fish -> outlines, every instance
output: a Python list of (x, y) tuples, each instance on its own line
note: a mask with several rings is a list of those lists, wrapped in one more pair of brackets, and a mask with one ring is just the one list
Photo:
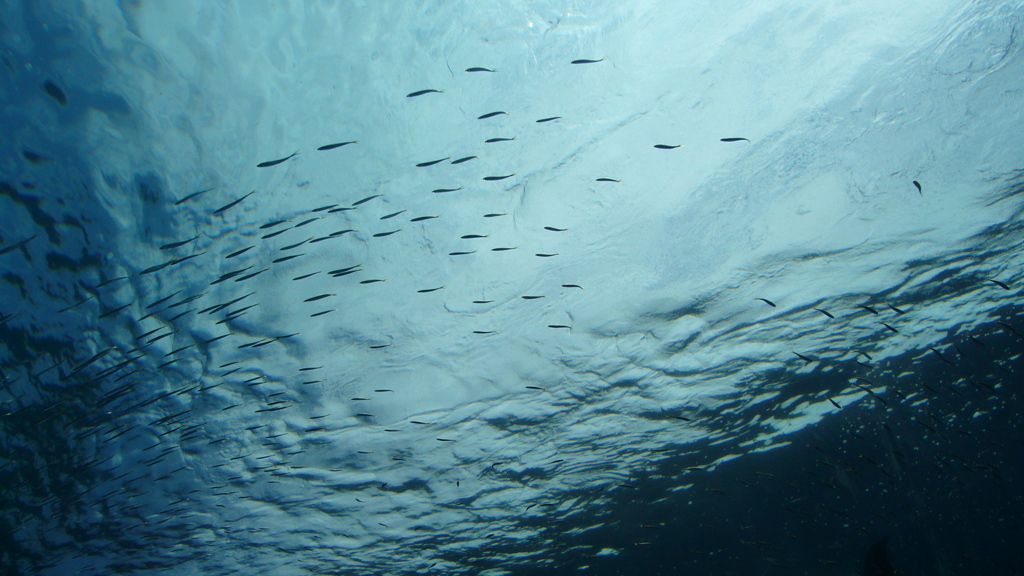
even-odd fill
[(495, 301), (491, 300), (479, 300), (471, 302), (474, 304), (487, 304), (492, 303)]
[(129, 303), (114, 309), (112, 309), (99, 315), (100, 319), (111, 316), (127, 308), (132, 303)]
[(602, 57), (602, 58), (597, 60), (589, 59), (579, 59), (571, 61), (571, 64), (579, 65), (582, 64), (590, 64), (602, 62), (606, 59)]
[(443, 90), (430, 89), (426, 89), (411, 93), (406, 96), (408, 98), (412, 98), (432, 93), (443, 93)]
[(419, 222), (426, 221), (426, 220), (439, 218), (441, 216), (420, 216), (422, 217), (417, 217), (410, 220), (410, 222)]
[(454, 164), (459, 164), (478, 158), (477, 156), (468, 156), (452, 161), (451, 164), (456, 165)]
[(174, 205), (177, 206), (196, 198), (205, 193), (213, 190), (215, 188), (210, 188), (193, 193), (175, 202)]
[(461, 236), (461, 239), (477, 239), (490, 237), (486, 235), (471, 234), (467, 234), (469, 235), (465, 235)]
[(883, 326), (894, 333), (899, 333), (898, 330), (897, 330), (888, 324), (884, 323), (881, 323), (882, 327)]
[(24, 150), (22, 154), (24, 158), (33, 164), (39, 164), (47, 162), (53, 161), (53, 159), (28, 150)]
[(269, 229), (289, 222), (291, 220), (279, 220), (273, 221), (259, 226), (259, 229), (262, 230)]
[(322, 294), (316, 296), (305, 299), (303, 302), (314, 302), (328, 297), (335, 296), (335, 294)]
[(825, 315), (829, 318), (834, 319), (833, 315), (827, 311), (819, 308), (814, 308), (814, 310), (818, 311)]
[(294, 281), (305, 279), (320, 273), (318, 270), (317, 272), (315, 272), (299, 276), (292, 279)]
[(567, 325), (553, 324), (552, 325), (548, 325), (549, 328), (558, 329), (571, 329), (571, 327)]
[(564, 287), (562, 288), (572, 288), (583, 289), (583, 287), (575, 284), (564, 284), (560, 286)]
[(457, 191), (463, 189), (461, 186), (457, 188), (446, 188), (436, 189), (432, 190), (432, 193), (436, 194), (443, 193), (447, 193)]
[(402, 229), (398, 229), (392, 231), (373, 234), (373, 237), (378, 238), (382, 237), (386, 237), (398, 232), (402, 231)]
[(482, 120), (491, 118), (496, 116), (503, 115), (507, 115), (507, 113), (503, 111), (496, 111), (490, 113), (484, 114), (478, 117), (478, 120)]
[(307, 239), (297, 243), (283, 247), (279, 250), (281, 251), (285, 251), (294, 249), (299, 247), (303, 245), (311, 239), (307, 237)]
[(34, 235), (29, 238), (1, 249), (0, 250), (0, 255), (8, 253), (23, 247), (29, 242), (37, 237), (37, 235)]
[(297, 254), (295, 255), (291, 255), (276, 259), (272, 261), (272, 264), (280, 263), (285, 262), (289, 260), (297, 258), (304, 255), (305, 254)]
[(485, 141), (485, 143), (495, 143), (500, 142), (511, 141), (516, 139), (515, 137), (507, 138), (503, 137), (499, 137), (497, 138), (492, 138)]
[(900, 315), (906, 314), (905, 313), (905, 311), (891, 304), (887, 303), (887, 306), (895, 312)]
[(367, 279), (369, 280), (364, 280), (359, 283), (362, 284), (370, 284), (379, 282), (383, 282), (386, 280), (382, 279)]
[(488, 176), (483, 178), (484, 181), (500, 181), (511, 177), (515, 175), (515, 173), (503, 176)]
[(923, 195), (922, 187), (920, 183), (918, 181), (914, 180), (912, 183), (917, 189), (920, 195)]
[(313, 244), (336, 238), (336, 236), (332, 236), (327, 236), (314, 238), (309, 241), (310, 244)]
[(405, 212), (407, 210), (401, 210), (397, 212), (396, 212), (380, 217), (380, 220), (386, 220), (392, 218), (401, 214)]
[(337, 207), (339, 208), (335, 208), (328, 211), (328, 214), (332, 214), (340, 212), (347, 211), (355, 209), (354, 207)]
[(358, 141), (346, 141), (348, 142), (343, 142), (331, 144), (321, 146), (316, 150), (321, 151), (325, 151), (334, 149), (342, 147), (348, 145), (358, 143)]
[(531, 300), (545, 298), (545, 296), (541, 295), (525, 295), (520, 298), (527, 300)]
[(874, 308), (866, 305), (862, 305), (858, 304), (857, 307), (861, 308), (873, 314), (877, 315), (879, 313)]
[(281, 230), (267, 234), (261, 237), (261, 239), (268, 239), (273, 238), (282, 234), (292, 229), (290, 228), (286, 228)]
[(772, 307), (776, 307), (776, 304), (771, 301), (764, 298), (755, 298), (755, 300), (759, 300), (762, 301)]
[(677, 145), (656, 144), (653, 148), (665, 150), (678, 148), (682, 146), (682, 144), (678, 145)]
[(495, 70), (481, 67), (472, 67), (465, 70), (467, 73), (484, 72), (495, 72)]
[(328, 314), (335, 311), (334, 309), (330, 310), (327, 310), (315, 313), (310, 315), (310, 318), (317, 317)]
[(449, 253), (449, 256), (456, 256), (467, 255), (475, 253), (477, 251), (473, 250), (475, 251), (461, 251), (453, 252)]
[(985, 280), (987, 280), (992, 282), (999, 286), (1001, 288), (1005, 290), (1010, 290), (1010, 286), (998, 280), (997, 280), (989, 278)]
[(290, 159), (299, 153), (297, 151), (286, 157), (280, 159), (262, 162), (257, 165), (258, 169), (259, 168), (271, 167), (282, 163)]
[(477, 331), (473, 331), (473, 334), (485, 335), (490, 334), (496, 333), (496, 331), (487, 331), (475, 330)]
[(355, 232), (355, 230), (351, 229), (345, 229), (343, 230), (337, 231), (330, 234), (329, 233), (329, 237), (338, 237), (343, 235), (347, 233)]
[(597, 182), (610, 182), (619, 183), (622, 181), (614, 179), (605, 177), (601, 177), (596, 179)]
[(337, 204), (331, 204), (333, 205), (328, 205), (322, 206), (312, 210), (311, 212), (315, 213), (324, 211), (328, 210), (337, 206)]
[(270, 269), (269, 268), (265, 268), (261, 270), (241, 277), (234, 280), (234, 282), (241, 282), (255, 277)]
[(321, 218), (318, 217), (314, 218), (308, 219), (294, 226), (293, 228), (297, 228), (305, 226), (320, 219)]
[(545, 123), (561, 119), (563, 117), (549, 117), (545, 118), (539, 119), (534, 122), (538, 123)]
[(929, 350), (933, 352), (935, 354), (945, 363), (951, 366), (955, 366), (955, 364), (949, 360), (942, 354), (937, 350), (929, 346)]
[(544, 258), (553, 257), (559, 255), (556, 253), (536, 253), (535, 256)]
[(499, 217), (507, 215), (507, 213), (489, 213), (484, 215), (485, 218), (488, 218)]
[(741, 137), (730, 137), (728, 138), (721, 138), (720, 141), (728, 143), (731, 142), (745, 141), (749, 143), (749, 139)]
[(450, 159), (450, 157), (440, 159), (431, 161), (423, 162), (416, 164), (416, 167), (429, 167)]
[(380, 349), (384, 348), (389, 347), (392, 345), (390, 344), (380, 344), (378, 345), (372, 345), (368, 348), (373, 349)]
[(161, 246), (159, 250), (167, 250), (177, 248), (183, 246), (192, 242), (199, 238), (199, 234), (189, 239), (181, 241), (175, 242)]
[(380, 194), (376, 194), (362, 199), (352, 204), (354, 205), (351, 206), (355, 207), (370, 201), (381, 196)]
[(794, 351), (793, 353), (799, 357), (800, 359), (806, 361), (804, 362), (810, 363), (814, 361), (814, 360), (808, 357)]
[(562, 232), (567, 231), (567, 229), (563, 229), (547, 226), (543, 228), (548, 231), (558, 232)]
[(43, 90), (53, 99), (63, 106), (67, 104), (67, 99), (66, 95), (62, 89), (49, 79), (43, 85)]
[(416, 291), (419, 293), (428, 293), (432, 292), (437, 291), (444, 288), (444, 285), (439, 287), (427, 289), (422, 289)]
[(254, 193), (255, 193), (255, 189), (249, 193), (234, 201), (214, 211), (213, 214), (217, 215), (221, 214), (240, 203)]

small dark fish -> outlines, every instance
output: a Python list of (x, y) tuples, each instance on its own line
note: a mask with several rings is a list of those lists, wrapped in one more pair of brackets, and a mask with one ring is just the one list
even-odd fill
[(800, 359), (806, 361), (804, 362), (810, 363), (814, 361), (814, 360), (808, 357), (794, 351), (793, 353), (799, 357)]
[(485, 238), (489, 237), (487, 235), (469, 234), (461, 236), (461, 239), (478, 239)]
[(438, 441), (445, 442), (453, 442), (456, 440), (452, 439), (442, 438), (437, 438)]
[(596, 181), (601, 182), (610, 182), (619, 183), (622, 181), (610, 178), (602, 177), (601, 178), (597, 178)]
[(329, 210), (336, 207), (338, 205), (336, 204), (331, 204), (333, 205), (328, 205), (320, 207), (317, 208), (312, 210), (311, 212), (315, 213), (324, 211)]
[(553, 227), (545, 226), (544, 229), (549, 231), (558, 232), (563, 232), (568, 230), (566, 229), (562, 229)]
[(363, 272), (361, 268), (356, 268), (356, 269), (343, 272), (342, 272), (331, 274), (333, 278), (337, 278), (359, 272)]
[(969, 337), (972, 341), (981, 346), (983, 347), (987, 346), (984, 343), (974, 336), (973, 335), (969, 335)]
[(333, 310), (328, 310), (315, 313), (310, 315), (311, 318), (316, 317), (317, 317), (331, 313), (335, 311), (335, 310), (331, 309)]
[(319, 273), (319, 271), (315, 272), (303, 275), (293, 278), (293, 282), (294, 281), (305, 279), (315, 275)]
[(61, 88), (48, 79), (43, 86), (44, 91), (53, 99), (63, 106), (67, 104), (67, 99), (65, 93)]
[(945, 363), (951, 366), (955, 366), (955, 364), (949, 360), (943, 355), (940, 352), (933, 348), (929, 347), (929, 351), (930, 350), (935, 354)]
[(917, 189), (920, 195), (923, 195), (922, 187), (920, 183), (916, 180), (912, 182), (913, 184)]
[(552, 325), (548, 325), (549, 328), (560, 329), (571, 329), (571, 327), (567, 325), (554, 324)]
[(408, 94), (406, 98), (411, 98), (420, 96), (431, 93), (443, 93), (443, 91), (434, 89), (425, 89)]
[(762, 301), (772, 307), (776, 307), (776, 304), (771, 301), (764, 298), (755, 298), (755, 300), (759, 300)]
[(402, 231), (402, 229), (399, 229), (391, 231), (373, 234), (373, 237), (377, 238), (389, 236), (395, 233)]
[(380, 217), (380, 220), (386, 220), (392, 218), (401, 214), (405, 212), (407, 210), (401, 210), (397, 212), (396, 212)]
[(440, 286), (440, 287), (428, 289), (423, 289), (416, 291), (419, 293), (428, 293), (432, 292), (437, 291), (444, 288), (444, 286)]
[(531, 300), (545, 298), (545, 296), (541, 295), (525, 295), (520, 298), (527, 300)]
[(289, 220), (279, 220), (275, 221), (261, 225), (259, 228), (261, 230), (272, 228), (289, 222)]
[(507, 213), (489, 213), (484, 215), (485, 218), (488, 218), (499, 217), (507, 215)]
[(559, 254), (555, 253), (548, 254), (546, 253), (538, 253), (534, 255), (538, 257), (543, 257), (545, 258), (557, 256)]
[(470, 73), (479, 72), (495, 72), (495, 70), (481, 67), (473, 67), (466, 69), (466, 72)]
[(337, 207), (339, 208), (335, 208), (328, 211), (328, 214), (332, 214), (351, 210), (356, 209), (353, 207)]
[(370, 201), (381, 196), (380, 194), (376, 194), (362, 199), (354, 203), (353, 202), (353, 207), (355, 207)]
[(583, 287), (575, 284), (564, 284), (560, 286), (564, 287), (562, 288), (572, 288), (583, 289)]
[(517, 138), (513, 137), (509, 138), (500, 137), (498, 138), (492, 138), (485, 141), (485, 143), (493, 143), (509, 141), (515, 140)]
[(485, 114), (478, 117), (478, 120), (488, 119), (496, 116), (503, 115), (507, 115), (507, 113), (503, 111), (497, 111)]
[(313, 239), (309, 241), (311, 245), (312, 244), (313, 244), (329, 240), (335, 238), (335, 236), (330, 236), (329, 234), (329, 236), (313, 238)]
[(885, 323), (881, 323), (882, 325), (883, 326), (894, 333), (898, 333), (898, 330), (897, 330), (891, 326)]
[(484, 335), (496, 333), (496, 331), (484, 331), (476, 330), (478, 331), (473, 331), (473, 334), (477, 334)]
[(450, 159), (450, 157), (440, 159), (431, 161), (429, 161), (416, 164), (416, 167), (429, 167)]
[(990, 278), (986, 280), (988, 280), (994, 283), (1004, 290), (1010, 290), (1010, 286), (1000, 281), (993, 279)]
[(314, 218), (308, 219), (294, 226), (294, 228), (297, 228), (305, 226), (320, 219), (321, 218), (318, 217)]
[(515, 175), (515, 173), (503, 176), (488, 176), (483, 178), (483, 180), (488, 181), (500, 181), (511, 177)]
[(254, 193), (255, 193), (255, 189), (249, 193), (234, 201), (214, 211), (213, 215), (219, 215), (240, 203)]
[(338, 237), (343, 235), (347, 233), (355, 232), (355, 230), (351, 229), (344, 229), (346, 230), (342, 230), (331, 233), (329, 236), (333, 238), (334, 237)]
[(392, 344), (381, 344), (377, 345), (372, 345), (371, 344), (370, 349), (381, 349), (392, 346), (390, 345)]
[(473, 250), (475, 251), (461, 251), (449, 253), (449, 256), (456, 256), (467, 255), (475, 253), (477, 251)]
[(448, 188), (436, 189), (432, 190), (432, 193), (436, 194), (443, 193), (447, 193), (457, 191), (462, 189), (463, 187), (459, 186), (461, 187), (455, 188)]
[(39, 164), (52, 161), (52, 158), (47, 157), (28, 150), (23, 150), (23, 157), (31, 163), (34, 164)]
[(474, 159), (479, 158), (476, 156), (467, 156), (469, 157), (464, 157), (453, 161), (450, 163), (454, 165), (456, 164), (460, 164), (468, 161)]
[(602, 58), (597, 60), (587, 59), (580, 59), (574, 60), (570, 63), (575, 65), (584, 64), (590, 64), (602, 62), (606, 58)]
[(310, 240), (308, 237), (307, 239), (297, 243), (287, 246), (281, 248), (280, 250), (283, 251), (291, 250), (299, 247), (303, 245)]
[(188, 201), (198, 197), (201, 195), (214, 189), (215, 188), (209, 188), (207, 189), (192, 193), (185, 197), (175, 202), (175, 206), (180, 205)]
[(335, 296), (335, 294), (322, 294), (317, 296), (316, 296), (305, 299), (304, 302), (312, 302), (320, 300), (328, 297)]
[(131, 303), (122, 306), (108, 311), (101, 314), (98, 318), (102, 319), (113, 315), (127, 308)]
[(471, 302), (474, 304), (487, 304), (492, 303), (495, 301), (491, 300), (479, 300)]
[(269, 239), (281, 235), (286, 232), (292, 229), (290, 228), (286, 228), (281, 230), (267, 234), (261, 237), (261, 239)]
[(187, 240), (180, 241), (164, 245), (159, 248), (162, 250), (167, 250), (177, 248), (183, 246), (192, 242), (199, 238), (199, 234)]
[(869, 306), (865, 305), (859, 305), (858, 303), (857, 307), (861, 308), (871, 313), (876, 315), (878, 314), (877, 310)]
[(272, 264), (280, 263), (285, 262), (289, 260), (297, 258), (304, 255), (305, 254), (297, 254), (295, 255), (291, 255), (276, 259), (272, 261)]
[(825, 315), (829, 318), (834, 319), (833, 315), (827, 311), (819, 308), (814, 308), (814, 310), (818, 311)]
[(37, 237), (37, 235), (30, 236), (30, 238), (0, 249), (0, 255), (2, 255), (23, 247), (30, 241)]
[(241, 282), (255, 277), (270, 269), (269, 268), (265, 268), (261, 270), (241, 277), (234, 280), (234, 282)]
[(898, 314), (901, 315), (905, 314), (905, 311), (891, 304), (887, 304), (887, 306)]
[(732, 137), (728, 138), (723, 138), (719, 140), (722, 142), (732, 142), (745, 141), (749, 143), (750, 142), (747, 138), (737, 137)]
[(263, 162), (257, 165), (258, 169), (259, 168), (271, 167), (282, 163), (290, 159), (299, 153), (297, 151), (292, 154), (286, 157), (280, 159), (269, 161)]
[(653, 146), (655, 147), (653, 148), (665, 150), (678, 148), (682, 146), (683, 145), (672, 145), (658, 144)]
[(563, 117), (549, 117), (545, 118), (536, 120), (536, 123), (545, 123), (561, 119)]
[(419, 222), (426, 221), (426, 220), (439, 218), (441, 216), (420, 216), (422, 217), (417, 217), (410, 220), (410, 222)]
[(379, 282), (383, 282), (386, 280), (382, 279), (370, 279), (368, 280), (364, 280), (359, 283), (362, 284), (370, 284)]
[(319, 151), (325, 151), (334, 149), (342, 147), (347, 145), (352, 144), (358, 143), (358, 141), (347, 141), (349, 142), (344, 142), (331, 144), (322, 146), (316, 149)]

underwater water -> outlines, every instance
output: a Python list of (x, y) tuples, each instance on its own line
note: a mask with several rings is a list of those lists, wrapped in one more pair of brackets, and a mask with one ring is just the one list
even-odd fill
[(978, 575), (1024, 573), (1021, 431), (1024, 257), (1024, 81), (1019, 2), (551, 1), (400, 2), (245, 0), (108, 1), (1, 0), (0, 13), (0, 565), (2, 574), (623, 574)]

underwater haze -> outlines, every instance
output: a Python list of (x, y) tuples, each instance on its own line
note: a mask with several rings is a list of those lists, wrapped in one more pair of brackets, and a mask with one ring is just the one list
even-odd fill
[(1020, 2), (943, 0), (830, 2), (715, 0), (566, 1), (0, 0), (0, 573), (5, 575), (454, 574), (979, 575), (1023, 573), (1022, 435), (1024, 238), (1024, 64)]

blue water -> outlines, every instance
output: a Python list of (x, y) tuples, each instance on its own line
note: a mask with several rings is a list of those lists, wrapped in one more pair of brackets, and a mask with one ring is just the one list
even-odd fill
[(507, 3), (177, 2), (72, 3), (7, 0), (0, 12), (3, 159), (0, 169), (0, 562), (5, 574), (865, 574), (1016, 574), (1024, 568), (1014, 550), (1022, 539), (1020, 431), (1023, 146), (1019, 3), (930, 1), (808, 5), (796, 2)]

